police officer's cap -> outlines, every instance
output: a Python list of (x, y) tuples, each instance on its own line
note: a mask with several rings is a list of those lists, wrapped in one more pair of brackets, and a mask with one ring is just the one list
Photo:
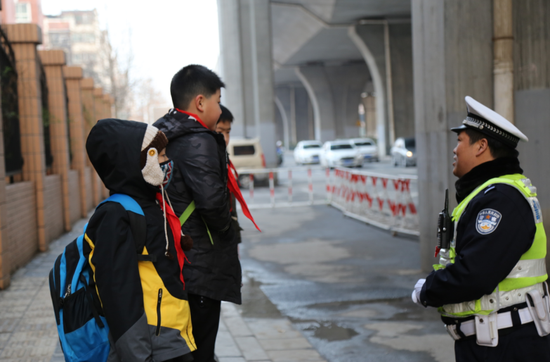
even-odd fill
[(468, 113), (461, 126), (452, 128), (450, 130), (459, 133), (465, 129), (470, 128), (476, 130), (481, 133), (502, 142), (506, 145), (515, 148), (520, 140), (528, 141), (528, 138), (521, 131), (505, 118), (491, 109), (485, 106), (469, 96), (466, 96), (465, 98)]

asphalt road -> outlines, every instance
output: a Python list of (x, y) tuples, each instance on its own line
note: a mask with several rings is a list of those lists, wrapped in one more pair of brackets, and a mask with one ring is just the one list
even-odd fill
[[(332, 362), (373, 361), (443, 362), (454, 361), (453, 342), (445, 331), (436, 311), (417, 306), (411, 300), (410, 295), (416, 281), (425, 275), (420, 271), (419, 241), (414, 237), (394, 236), (387, 232), (343, 216), (339, 210), (326, 205), (257, 209), (251, 210), (263, 233), (255, 230), (252, 224), (240, 214), (240, 221), (244, 229), (240, 252), (244, 279), (242, 316), (254, 318), (267, 318), (288, 317), (294, 325), (327, 360)], [(364, 165), (369, 168), (391, 172), (416, 172), (413, 168), (394, 169), (386, 162)]]

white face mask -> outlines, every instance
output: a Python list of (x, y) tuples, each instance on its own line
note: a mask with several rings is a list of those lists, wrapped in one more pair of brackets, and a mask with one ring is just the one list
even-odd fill
[(147, 150), (147, 157), (145, 166), (142, 170), (143, 176), (146, 182), (154, 186), (160, 186), (163, 182), (165, 177), (164, 172), (159, 164), (158, 159), (158, 152), (156, 148), (153, 147)]

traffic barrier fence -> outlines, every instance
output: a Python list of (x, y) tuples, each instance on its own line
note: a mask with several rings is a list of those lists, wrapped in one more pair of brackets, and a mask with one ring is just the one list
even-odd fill
[[(344, 168), (326, 169), (319, 166), (310, 167), (247, 169), (238, 170), (241, 175), (248, 175), (248, 189), (247, 202), (250, 209), (264, 208), (287, 207), (328, 204), (340, 209), (345, 215), (392, 232), (414, 235), (419, 235), (418, 228), (418, 219), (416, 203), (411, 192), (411, 184), (415, 184), (418, 178), (414, 175), (394, 175)], [(269, 189), (269, 199), (265, 195), (258, 195), (255, 191), (255, 181), (260, 178), (267, 178)], [(279, 179), (282, 185), (286, 187), (287, 199), (276, 194), (275, 185)], [(297, 194), (296, 189), (297, 183), (300, 188)], [(298, 184), (295, 179), (299, 178)]]

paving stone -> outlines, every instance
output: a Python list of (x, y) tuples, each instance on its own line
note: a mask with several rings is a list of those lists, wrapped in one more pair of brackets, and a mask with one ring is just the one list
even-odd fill
[(258, 340), (254, 337), (235, 337), (235, 340), (247, 361), (258, 360), (268, 360), (269, 358), (266, 353), (258, 342)]
[(18, 318), (4, 318), (0, 320), (0, 333), (10, 333), (14, 331), (15, 331), (20, 319)]
[(220, 362), (248, 362), (242, 357), (218, 357), (219, 361)]
[(228, 329), (231, 334), (235, 337), (239, 337), (252, 336), (252, 333), (244, 321), (239, 315), (234, 317), (224, 317), (225, 322)]
[(312, 348), (311, 344), (304, 338), (279, 338), (275, 339), (258, 339), (259, 343), (260, 343), (264, 350), (268, 351), (273, 350), (290, 350), (305, 349)]
[(220, 323), (220, 328), (217, 336), (215, 348), (215, 352), (216, 356), (221, 357), (242, 357), (242, 354), (233, 338), (227, 329), (222, 319)]
[(299, 350), (294, 350), (268, 351), (267, 354), (271, 358), (273, 362), (287, 362), (310, 361), (324, 361), (317, 351), (313, 349), (301, 349)]
[(265, 339), (288, 338), (303, 338), (302, 334), (294, 329), (289, 321), (285, 319), (269, 319), (249, 318), (245, 318), (246, 323), (250, 329), (258, 339)]

